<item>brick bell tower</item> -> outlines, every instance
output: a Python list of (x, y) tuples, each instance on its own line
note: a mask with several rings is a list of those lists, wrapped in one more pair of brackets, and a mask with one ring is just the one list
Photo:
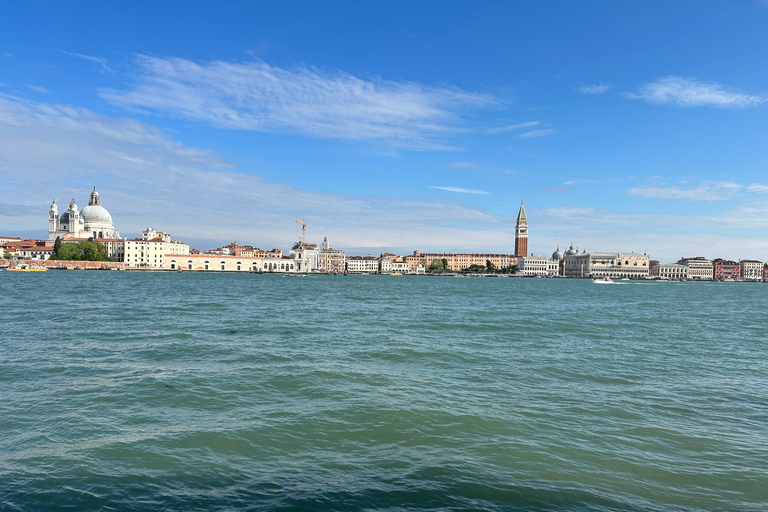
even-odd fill
[(527, 217), (523, 201), (521, 201), (521, 205), (517, 219), (515, 231), (515, 257), (523, 257), (527, 256), (528, 246), (528, 230)]

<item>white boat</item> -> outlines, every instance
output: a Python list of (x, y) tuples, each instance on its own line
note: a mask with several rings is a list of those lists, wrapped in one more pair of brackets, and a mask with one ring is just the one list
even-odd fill
[(592, 282), (596, 284), (614, 284), (614, 282), (611, 278), (607, 277), (603, 277), (605, 278), (596, 278), (592, 279)]

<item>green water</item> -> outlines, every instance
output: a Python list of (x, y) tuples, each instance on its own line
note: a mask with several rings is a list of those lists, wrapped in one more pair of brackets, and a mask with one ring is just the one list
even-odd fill
[(0, 273), (3, 313), (0, 341), (0, 511), (73, 510), (135, 511), (327, 510), (741, 511), (768, 511), (768, 285), (753, 283), (620, 283), (606, 287), (579, 280), (341, 276), (290, 278), (272, 275), (51, 271), (44, 273)]

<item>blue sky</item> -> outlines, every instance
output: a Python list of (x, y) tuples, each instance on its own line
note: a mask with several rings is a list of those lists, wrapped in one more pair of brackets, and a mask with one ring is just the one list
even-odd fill
[(572, 242), (584, 249), (645, 252), (664, 261), (690, 256), (768, 259), (768, 74), (763, 55), (768, 46), (768, 1), (736, 2), (394, 2), (387, 3), (257, 2), (21, 2), (5, 4), (0, 19), (0, 226), (3, 235), (45, 236), (47, 210), (52, 198), (63, 208), (73, 196), (82, 208), (94, 184), (122, 234), (131, 236), (150, 226), (205, 249), (232, 240), (265, 248), (289, 246), (301, 232), (291, 218), (306, 218), (309, 239), (357, 253), (423, 250), (513, 252), (514, 220), (522, 198), (530, 219), (530, 250), (545, 255)]

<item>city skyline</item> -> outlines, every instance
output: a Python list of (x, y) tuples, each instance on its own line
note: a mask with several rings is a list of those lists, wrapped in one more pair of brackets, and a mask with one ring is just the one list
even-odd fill
[(389, 8), (348, 4), (290, 9), (279, 5), (135, 4), (11, 4), (0, 22), (0, 211), (3, 234), (44, 237), (40, 217), (54, 197), (62, 205), (95, 185), (106, 196), (121, 231), (134, 235), (150, 225), (200, 247), (239, 241), (283, 248), (298, 237), (292, 218), (306, 218), (308, 239), (318, 243), (326, 236), (335, 247), (362, 254), (390, 251), (514, 252), (514, 226), (521, 198), (525, 200), (531, 231), (529, 252), (546, 256), (572, 242), (585, 249), (646, 253), (664, 262), (688, 256), (768, 259), (768, 189), (765, 116), (768, 100), (765, 71), (754, 63), (767, 41), (768, 4), (756, 1), (735, 5), (722, 2), (698, 2), (543, 6), (490, 3), (478, 8), (456, 3), (395, 4)]

